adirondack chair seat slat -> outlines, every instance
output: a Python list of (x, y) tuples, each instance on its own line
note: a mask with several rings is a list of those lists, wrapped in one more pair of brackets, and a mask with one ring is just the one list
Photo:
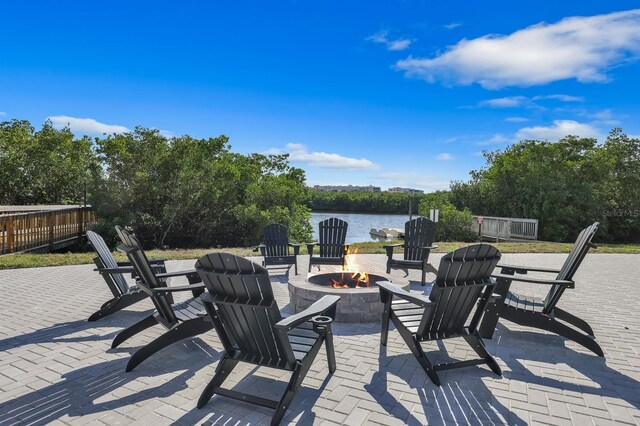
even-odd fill
[(185, 301), (171, 305), (173, 309), (177, 318), (182, 321), (186, 321), (200, 317), (205, 317), (207, 314), (206, 310), (203, 305), (199, 298), (192, 298)]
[[(388, 282), (378, 282), (381, 301), (384, 305), (381, 334), (381, 344), (386, 346), (390, 320), (394, 323), (399, 333), (432, 381), (439, 386), (440, 380), (436, 371), (453, 368), (464, 367), (486, 363), (494, 373), (501, 375), (501, 370), (496, 361), (486, 350), (476, 327), (487, 304), (491, 300), (492, 290), (497, 283), (489, 277), (500, 258), (500, 253), (496, 248), (486, 244), (476, 244), (459, 249), (446, 255), (442, 258), (432, 290), (428, 298), (405, 291)], [(443, 364), (432, 364), (421, 347), (421, 342), (446, 339), (463, 337), (480, 358), (476, 360), (469, 360)], [(475, 307), (477, 311), (468, 325), (465, 324)], [(394, 303), (394, 299), (405, 301)]]
[[(433, 245), (436, 227), (435, 223), (423, 217), (419, 217), (405, 223), (405, 235), (403, 244), (392, 244), (384, 246), (387, 254), (387, 273), (391, 273), (391, 269), (400, 269), (405, 271), (407, 275), (409, 269), (422, 271), (421, 284), (425, 286), (426, 273), (430, 271), (436, 273), (435, 268), (427, 262), (431, 250), (437, 248), (437, 245)], [(395, 247), (404, 247), (403, 259), (394, 258), (393, 256)]]
[[(304, 311), (283, 319), (275, 301), (267, 269), (244, 258), (226, 253), (211, 253), (198, 259), (196, 267), (208, 291), (201, 299), (224, 347), (224, 353), (216, 368), (215, 374), (200, 396), (197, 407), (201, 409), (215, 394), (276, 409), (271, 424), (277, 425), (289, 407), (322, 345), (326, 346), (330, 374), (335, 371), (335, 356), (330, 322), (314, 324), (312, 319), (320, 314), (334, 319), (339, 296), (325, 296)], [(223, 388), (222, 384), (239, 361), (292, 372), (292, 376), (286, 391), (278, 402)]]
[[(583, 346), (600, 356), (604, 356), (602, 349), (593, 337), (593, 331), (587, 322), (557, 307), (558, 302), (566, 289), (571, 289), (575, 287), (573, 277), (589, 250), (597, 246), (591, 242), (600, 223), (596, 222), (581, 231), (563, 265), (559, 270), (547, 268), (507, 265), (499, 265), (501, 273), (492, 275), (499, 280), (494, 292), (502, 297), (487, 307), (480, 328), (481, 335), (486, 338), (492, 337), (499, 319), (503, 318), (517, 324), (537, 328), (558, 334)], [(513, 281), (536, 285), (549, 285), (550, 289), (546, 297), (542, 299), (527, 297), (511, 292), (510, 288)], [(513, 274), (526, 274), (530, 271), (548, 273), (557, 273), (556, 279), (543, 279), (517, 276)]]

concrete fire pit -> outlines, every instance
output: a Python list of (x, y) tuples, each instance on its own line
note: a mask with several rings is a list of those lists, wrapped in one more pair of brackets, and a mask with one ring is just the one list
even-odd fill
[[(337, 309), (336, 322), (349, 323), (363, 323), (380, 321), (384, 305), (380, 302), (379, 290), (374, 281), (389, 281), (403, 289), (409, 291), (409, 281), (403, 278), (379, 274), (371, 275), (371, 286), (358, 288), (335, 288), (325, 284), (331, 280), (329, 276), (335, 273), (311, 274), (306, 278), (302, 275), (291, 277), (288, 286), (291, 303), (296, 313), (302, 311), (325, 295), (337, 295), (341, 297)], [(316, 284), (312, 282), (318, 282), (323, 284)]]

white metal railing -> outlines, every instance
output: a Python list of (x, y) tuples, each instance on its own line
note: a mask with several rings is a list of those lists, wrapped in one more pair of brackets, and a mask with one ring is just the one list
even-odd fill
[[(498, 240), (524, 239), (531, 240), (537, 240), (538, 230), (538, 219), (513, 218), (482, 216), (473, 216), (473, 222), (471, 227), (472, 231), (480, 234), (481, 238), (489, 238)], [(482, 225), (478, 224), (478, 217), (482, 217)]]

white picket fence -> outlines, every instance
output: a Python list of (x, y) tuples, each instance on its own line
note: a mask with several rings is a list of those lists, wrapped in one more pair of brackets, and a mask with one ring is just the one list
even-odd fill
[(538, 230), (538, 219), (513, 218), (481, 216), (483, 221), (482, 226), (478, 224), (478, 216), (473, 216), (473, 223), (471, 228), (475, 233), (480, 234), (482, 239), (494, 239), (497, 241), (520, 240), (537, 240)]

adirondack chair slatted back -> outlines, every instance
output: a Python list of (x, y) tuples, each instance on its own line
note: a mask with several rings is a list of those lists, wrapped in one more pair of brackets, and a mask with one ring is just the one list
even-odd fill
[(139, 241), (135, 236), (130, 234), (119, 226), (116, 226), (116, 230), (123, 244), (118, 247), (125, 251), (138, 277), (137, 282), (140, 289), (149, 295), (155, 306), (160, 319), (167, 325), (177, 323), (178, 321), (171, 306), (172, 304), (167, 295), (154, 293), (151, 289), (165, 287), (165, 283), (157, 278)]
[(427, 259), (429, 250), (424, 248), (432, 245), (435, 236), (436, 226), (434, 222), (423, 217), (418, 217), (405, 223), (404, 254), (404, 260), (423, 261)]
[(444, 256), (441, 260), (435, 283), (430, 295), (430, 299), (435, 305), (430, 315), (424, 315), (417, 331), (418, 335), (433, 338), (445, 337), (460, 332), (463, 328), (482, 291), (487, 287), (492, 288), (495, 284), (490, 277), (501, 256), (500, 252), (493, 246), (486, 244), (476, 244), (461, 248)]
[[(578, 236), (571, 251), (557, 276), (556, 280), (572, 280), (575, 273), (585, 257), (592, 245), (591, 241), (600, 223), (597, 222), (582, 230)], [(551, 288), (544, 301), (543, 313), (548, 313), (553, 310), (560, 299), (565, 289), (565, 286), (555, 285)]]
[[(97, 253), (100, 261), (103, 264), (98, 267), (111, 268), (117, 268), (118, 265), (107, 245), (102, 237), (98, 234), (92, 231), (87, 231), (87, 236), (90, 243), (93, 246)], [(109, 280), (117, 287), (117, 291), (121, 294), (115, 294), (114, 289), (111, 289), (116, 297), (120, 295), (125, 294), (129, 291), (129, 285), (124, 277), (120, 272), (106, 275), (107, 283), (111, 284)]]
[(280, 257), (289, 255), (289, 248), (288, 231), (287, 227), (281, 224), (269, 224), (264, 229), (263, 243), (265, 247), (265, 255), (268, 257)]
[(319, 249), (320, 257), (332, 257), (336, 258), (345, 256), (344, 247), (346, 239), (348, 224), (346, 221), (336, 218), (329, 218), (319, 223)]
[(275, 326), (282, 318), (274, 297), (267, 269), (244, 258), (226, 253), (211, 253), (200, 258), (196, 263), (196, 268), (208, 291), (213, 297), (219, 322), (214, 319), (214, 324), (229, 356), (235, 359), (260, 365), (266, 365), (281, 368), (293, 368), (296, 362), (291, 344), (281, 336)]

